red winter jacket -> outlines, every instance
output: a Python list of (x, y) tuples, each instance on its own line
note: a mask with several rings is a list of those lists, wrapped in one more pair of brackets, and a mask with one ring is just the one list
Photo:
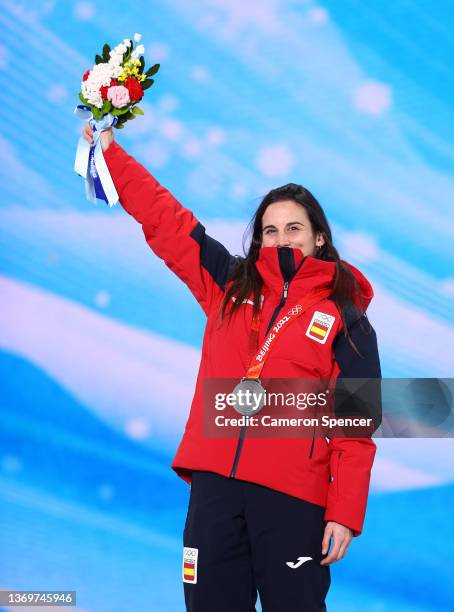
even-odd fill
[[(239, 439), (206, 437), (203, 431), (202, 381), (207, 378), (233, 378), (238, 380), (246, 374), (250, 356), (248, 344), (252, 317), (252, 305), (245, 301), (228, 327), (226, 320), (219, 326), (218, 313), (235, 259), (222, 245), (207, 235), (204, 228), (191, 212), (185, 208), (138, 163), (114, 142), (104, 155), (123, 207), (141, 224), (148, 245), (188, 286), (207, 316), (200, 367), (189, 417), (172, 465), (177, 474), (190, 484), (192, 470), (206, 470), (260, 484), (327, 508), (324, 520), (337, 522), (351, 528), (355, 537), (361, 533), (365, 514), (370, 477), (376, 446), (370, 438), (333, 438), (328, 443), (326, 438), (251, 438), (245, 431)], [(381, 377), (375, 333), (369, 324), (369, 332), (364, 334), (361, 313), (348, 329), (362, 356), (358, 356), (345, 339), (339, 312), (333, 301), (324, 299), (304, 313), (283, 332), (265, 364), (260, 378), (292, 378)], [(283, 296), (283, 263), (276, 247), (262, 248), (256, 265), (263, 280), (263, 301), (259, 341), (263, 341), (270, 321), (275, 316)], [(288, 304), (314, 289), (331, 287), (335, 272), (335, 264), (304, 256), (299, 249), (285, 249), (292, 255), (297, 271), (288, 286)], [(316, 310), (336, 318), (324, 344), (305, 334)], [(351, 267), (360, 285), (366, 308), (373, 295), (371, 285), (358, 269)]]

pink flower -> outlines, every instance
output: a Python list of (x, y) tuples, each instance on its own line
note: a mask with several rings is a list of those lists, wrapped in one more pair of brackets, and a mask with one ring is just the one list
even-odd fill
[(108, 88), (107, 95), (107, 99), (111, 101), (112, 105), (117, 108), (122, 108), (126, 106), (131, 102), (129, 92), (127, 88), (123, 86), (113, 86)]
[(109, 82), (111, 83), (107, 86), (102, 86), (100, 89), (101, 96), (103, 100), (107, 100), (108, 99), (107, 94), (109, 87), (117, 86), (118, 85), (118, 81), (115, 79), (113, 79)]

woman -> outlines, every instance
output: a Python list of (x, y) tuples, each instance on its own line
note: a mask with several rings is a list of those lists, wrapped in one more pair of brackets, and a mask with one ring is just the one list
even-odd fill
[[(245, 377), (252, 358), (287, 305), (303, 303), (264, 359), (262, 375), (267, 378), (380, 378), (380, 370), (375, 333), (365, 318), (365, 311), (373, 295), (370, 283), (356, 268), (341, 261), (333, 244), (329, 225), (317, 200), (300, 185), (290, 184), (269, 192), (254, 215), (251, 246), (245, 258), (235, 258), (219, 243), (211, 238), (193, 215), (115, 142), (111, 130), (100, 134), (105, 159), (124, 208), (141, 224), (149, 246), (187, 285), (207, 315), (200, 368), (189, 418), (171, 468), (192, 487), (184, 532), (183, 577), (186, 606), (189, 611), (253, 612), (258, 589), (264, 612), (303, 610), (307, 612), (326, 610), (325, 599), (330, 583), (330, 564), (343, 558), (353, 537), (362, 532), (375, 445), (370, 437), (348, 438), (268, 438), (248, 436), (244, 425), (238, 437), (222, 438), (204, 435), (202, 398), (204, 379)], [(93, 131), (87, 124), (83, 135), (91, 144)]]

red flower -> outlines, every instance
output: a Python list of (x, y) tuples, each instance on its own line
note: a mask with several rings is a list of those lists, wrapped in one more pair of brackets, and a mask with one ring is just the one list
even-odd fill
[(115, 79), (113, 79), (109, 82), (111, 83), (107, 86), (103, 86), (100, 88), (100, 92), (102, 97), (102, 99), (106, 100), (107, 98), (107, 90), (112, 86), (118, 86), (119, 84), (117, 80)]
[(91, 69), (87, 70), (83, 76), (83, 81), (86, 81), (88, 79), (90, 72), (90, 70)]
[(130, 76), (125, 80), (124, 85), (128, 89), (130, 97), (133, 102), (136, 102), (141, 100), (144, 94), (141, 86), (139, 82), (136, 78)]

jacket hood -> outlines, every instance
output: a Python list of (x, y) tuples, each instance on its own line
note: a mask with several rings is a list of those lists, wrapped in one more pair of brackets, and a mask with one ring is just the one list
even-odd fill
[(343, 260), (342, 260), (350, 269), (354, 275), (359, 285), (362, 299), (363, 303), (363, 308), (356, 293), (355, 295), (355, 304), (362, 313), (366, 311), (374, 295), (374, 292), (371, 284), (361, 271), (351, 264)]
[[(284, 280), (290, 280), (288, 292), (290, 298), (313, 291), (332, 288), (336, 271), (336, 264), (309, 256), (305, 257), (300, 249), (291, 247), (260, 247), (259, 256), (256, 263), (256, 267), (266, 287), (275, 293), (282, 295)], [(362, 307), (357, 291), (355, 295), (355, 305), (362, 313), (366, 310), (373, 296), (372, 286), (365, 276), (354, 265), (342, 260), (350, 268), (358, 283), (363, 303)], [(288, 261), (290, 261), (290, 274)]]

